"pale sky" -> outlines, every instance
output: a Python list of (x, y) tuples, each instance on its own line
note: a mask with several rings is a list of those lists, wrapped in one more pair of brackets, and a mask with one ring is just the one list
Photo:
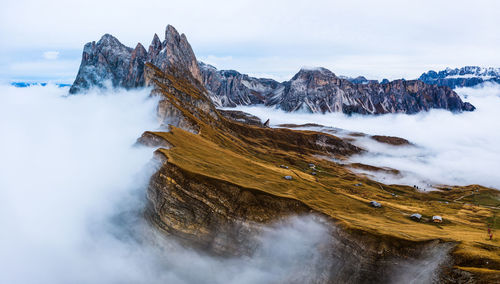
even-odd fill
[(126, 45), (133, 47), (139, 42), (148, 47), (155, 31), (163, 38), (165, 26), (170, 23), (187, 36), (198, 58), (221, 69), (233, 69), (256, 76), (287, 80), (303, 66), (320, 66), (328, 68), (338, 75), (356, 76), (363, 75), (372, 79), (415, 78), (425, 71), (468, 65), (500, 67), (500, 1), (492, 0), (463, 1), (459, 0), (442, 0), (324, 1), (320, 0), (298, 1), (221, 1), (166, 0), (156, 1), (121, 1), (17, 0), (3, 0), (0, 12), (0, 81), (50, 81), (71, 83), (76, 75), (80, 62), (83, 45), (87, 42), (97, 40), (105, 33), (111, 33)]

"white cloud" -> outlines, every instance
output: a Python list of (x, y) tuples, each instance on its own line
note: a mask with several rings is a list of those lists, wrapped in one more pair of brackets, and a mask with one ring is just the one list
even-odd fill
[(58, 58), (59, 54), (59, 52), (57, 51), (47, 51), (43, 53), (43, 57), (48, 60), (54, 60)]
[[(148, 165), (154, 149), (132, 146), (144, 130), (156, 130), (156, 100), (148, 98), (149, 90), (109, 92), (66, 97), (67, 89), (49, 85), (45, 87), (16, 88), (9, 86), (0, 86), (0, 131), (5, 139), (0, 140), (0, 230), (2, 237), (0, 244), (0, 283), (249, 283), (268, 283), (286, 279), (305, 269), (327, 266), (327, 261), (321, 258), (326, 250), (317, 248), (329, 235), (326, 227), (309, 217), (291, 219), (284, 223), (267, 227), (256, 239), (257, 248), (254, 256), (237, 258), (216, 258), (176, 245), (173, 241), (157, 235), (141, 218), (144, 207), (145, 191), (153, 169)], [(306, 279), (316, 274), (305, 274)]]
[(271, 124), (293, 123), (298, 124), (313, 123), (372, 134), (404, 137), (419, 147), (404, 147), (400, 148), (384, 145), (367, 138), (361, 138), (354, 142), (370, 151), (366, 154), (353, 157), (351, 161), (381, 166), (391, 167), (405, 172), (403, 178), (376, 175), (386, 183), (419, 184), (425, 188), (431, 188), (426, 184), (442, 184), (457, 185), (479, 184), (500, 189), (500, 177), (496, 172), (500, 165), (500, 124), (496, 123), (499, 119), (500, 99), (500, 85), (492, 84), (487, 84), (476, 88), (465, 88), (456, 90), (460, 95), (477, 107), (475, 111), (456, 114), (443, 110), (434, 110), (413, 115), (393, 114), (374, 116), (348, 116), (338, 113), (327, 114), (287, 113), (277, 110), (260, 107), (238, 107), (238, 109), (254, 114), (264, 120), (270, 118)]

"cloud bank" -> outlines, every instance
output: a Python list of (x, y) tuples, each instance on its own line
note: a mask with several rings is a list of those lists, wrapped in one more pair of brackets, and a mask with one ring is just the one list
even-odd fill
[(156, 130), (156, 101), (148, 97), (149, 90), (121, 91), (65, 97), (68, 89), (50, 85), (19, 88), (0, 86), (0, 189), (0, 233), (2, 237), (0, 244), (0, 283), (267, 283), (286, 282), (291, 276), (305, 282), (328, 269), (328, 262), (323, 257), (328, 250), (319, 250), (329, 236), (328, 229), (311, 217), (293, 218), (283, 223), (266, 227), (261, 235), (254, 236), (257, 246), (254, 255), (234, 258), (218, 258), (178, 246), (175, 242), (155, 232), (141, 217), (145, 204), (145, 188), (155, 165), (150, 163), (153, 149), (132, 146), (144, 130)]
[(368, 154), (353, 157), (351, 161), (380, 166), (390, 167), (403, 171), (403, 177), (399, 178), (392, 176), (377, 176), (383, 181), (389, 183), (398, 183), (411, 185), (418, 184), (425, 188), (432, 189), (429, 185), (440, 184), (460, 185), (477, 184), (494, 187), (500, 190), (500, 177), (496, 172), (500, 165), (500, 124), (496, 123), (500, 120), (500, 85), (494, 84), (487, 84), (474, 88), (464, 88), (456, 90), (459, 95), (477, 107), (476, 111), (457, 114), (442, 110), (434, 110), (413, 115), (395, 114), (376, 116), (348, 116), (338, 113), (328, 114), (286, 113), (278, 110), (261, 107), (238, 107), (238, 109), (255, 115), (264, 120), (270, 118), (271, 124), (276, 125), (286, 123), (293, 123), (297, 124), (312, 123), (375, 135), (385, 135), (406, 138), (417, 147), (396, 147), (378, 143), (368, 138), (360, 138), (354, 143), (369, 150)]

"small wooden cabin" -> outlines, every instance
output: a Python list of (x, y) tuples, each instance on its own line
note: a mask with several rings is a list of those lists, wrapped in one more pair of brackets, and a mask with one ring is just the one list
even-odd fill
[(442, 223), (442, 221), (443, 221), (441, 216), (436, 216), (438, 215), (432, 217), (432, 221), (435, 223)]

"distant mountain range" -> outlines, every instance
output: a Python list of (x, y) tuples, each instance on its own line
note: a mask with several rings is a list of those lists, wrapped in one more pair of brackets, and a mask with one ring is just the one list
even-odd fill
[(124, 45), (112, 35), (106, 34), (97, 42), (89, 42), (84, 47), (81, 65), (77, 76), (70, 90), (71, 94), (84, 92), (91, 87), (105, 88), (110, 87), (136, 88), (148, 85), (144, 71), (144, 65), (148, 62), (161, 69), (172, 68), (179, 74), (190, 74), (185, 78), (191, 78), (204, 86), (215, 105), (219, 107), (234, 107), (238, 105), (249, 105), (262, 104), (287, 111), (296, 111), (300, 110), (319, 113), (332, 112), (367, 114), (402, 113), (412, 114), (433, 109), (446, 109), (454, 112), (471, 111), (475, 109), (470, 103), (465, 102), (450, 88), (436, 84), (429, 84), (420, 80), (384, 80), (380, 83), (375, 80), (368, 80), (363, 77), (352, 78), (337, 76), (326, 68), (301, 69), (290, 81), (280, 82), (270, 79), (252, 77), (233, 70), (218, 70), (213, 66), (197, 61), (194, 53), (184, 34), (180, 35), (172, 26), (168, 26), (163, 41), (155, 34), (147, 51), (139, 42), (134, 49)]
[(464, 66), (466, 67), (452, 69), (450, 68), (437, 72), (431, 70), (421, 75), (418, 79), (428, 84), (433, 84), (441, 86), (447, 86), (451, 88), (464, 87), (471, 87), (486, 82), (500, 83), (500, 68), (484, 68), (476, 66)]
[[(17, 87), (26, 87), (39, 85), (41, 86), (45, 86), (49, 83), (43, 82), (11, 82), (10, 85)], [(58, 87), (67, 87), (71, 86), (71, 84), (55, 83)]]
[(449, 88), (426, 84), (418, 80), (396, 80), (391, 82), (384, 80), (382, 84), (375, 80), (368, 80), (363, 77), (359, 77), (354, 79), (336, 76), (333, 72), (325, 68), (301, 69), (291, 80), (280, 83), (271, 79), (256, 78), (231, 70), (218, 70), (212, 66), (199, 62), (204, 84), (215, 104), (224, 107), (234, 107), (238, 105), (247, 105), (262, 104), (275, 107), (289, 112), (301, 110), (320, 113), (333, 112), (368, 114), (401, 113), (411, 114), (436, 108), (447, 109), (453, 111), (471, 111), (475, 109), (471, 104), (462, 102), (459, 96)]

